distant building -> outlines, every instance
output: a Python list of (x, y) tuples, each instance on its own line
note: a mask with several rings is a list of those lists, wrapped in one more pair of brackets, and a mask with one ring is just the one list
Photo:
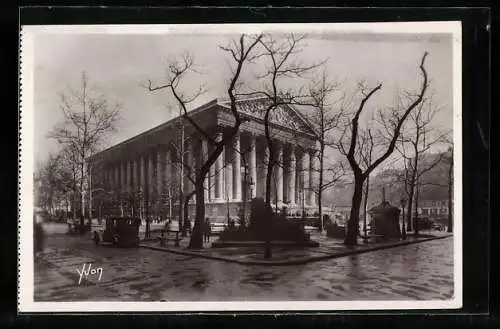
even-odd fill
[(448, 214), (448, 201), (446, 200), (419, 200), (418, 211), (419, 215), (433, 217), (438, 217), (447, 216)]

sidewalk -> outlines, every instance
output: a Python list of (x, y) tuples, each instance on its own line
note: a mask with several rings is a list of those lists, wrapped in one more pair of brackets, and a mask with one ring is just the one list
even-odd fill
[(248, 265), (270, 265), (274, 266), (295, 265), (348, 256), (383, 249), (393, 248), (406, 245), (450, 237), (453, 234), (440, 232), (432, 232), (432, 234), (421, 232), (422, 236), (417, 238), (411, 235), (406, 240), (402, 241), (371, 242), (365, 243), (359, 241), (357, 246), (349, 247), (344, 245), (342, 240), (329, 238), (319, 232), (311, 233), (311, 239), (319, 242), (320, 246), (311, 248), (302, 248), (272, 247), (272, 257), (269, 259), (264, 258), (264, 248), (260, 247), (243, 247), (211, 248), (211, 243), (218, 238), (213, 236), (210, 243), (204, 243), (203, 249), (199, 250), (190, 250), (186, 248), (189, 242), (189, 237), (183, 239), (180, 244), (180, 247), (174, 247), (174, 241), (168, 241), (166, 247), (160, 247), (159, 241), (149, 241), (141, 243), (141, 247), (156, 250), (174, 253), (183, 255), (236, 263)]

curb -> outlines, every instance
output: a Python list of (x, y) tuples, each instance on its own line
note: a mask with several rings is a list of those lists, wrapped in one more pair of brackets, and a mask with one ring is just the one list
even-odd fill
[(142, 248), (188, 256), (215, 260), (247, 265), (287, 266), (288, 265), (299, 265), (319, 261), (338, 258), (380, 250), (394, 248), (424, 242), (452, 237), (454, 235), (444, 235), (446, 236), (431, 237), (413, 241), (405, 241), (392, 244), (382, 245), (359, 249), (357, 250), (351, 250), (323, 256), (310, 257), (306, 258), (287, 261), (270, 261), (248, 260), (241, 260), (224, 257), (203, 254), (196, 252), (185, 251), (152, 246), (140, 244)]

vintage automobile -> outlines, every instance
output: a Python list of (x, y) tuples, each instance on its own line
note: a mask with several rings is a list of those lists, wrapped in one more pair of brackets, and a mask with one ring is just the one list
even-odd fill
[(70, 218), (68, 219), (67, 220), (68, 230), (68, 234), (72, 235), (77, 234), (81, 231), (81, 227), (80, 220), (79, 218), (76, 219)]
[[(220, 233), (224, 231), (230, 226), (229, 223), (227, 216), (219, 216), (217, 217), (213, 217), (209, 219), (210, 223), (210, 235), (220, 235)], [(230, 219), (232, 220), (232, 224), (233, 224), (235, 228), (239, 227), (240, 225), (236, 216), (232, 216)]]
[(111, 217), (106, 219), (104, 228), (93, 231), (93, 239), (96, 245), (105, 244), (120, 247), (138, 247), (140, 242), (139, 235), (139, 227), (142, 221), (138, 218), (126, 217)]
[(418, 229), (421, 230), (430, 230), (432, 229), (433, 221), (428, 217), (420, 217), (419, 219), (414, 222), (418, 225)]

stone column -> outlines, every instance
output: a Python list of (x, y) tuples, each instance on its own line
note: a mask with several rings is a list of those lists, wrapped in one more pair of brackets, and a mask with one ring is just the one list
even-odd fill
[(296, 193), (298, 194), (296, 198), (299, 206), (302, 207), (304, 201), (303, 200), (304, 198), (306, 174), (305, 173), (305, 153), (301, 152), (296, 154), (297, 158), (297, 167), (298, 173), (297, 180)]
[(114, 190), (114, 168), (111, 164), (108, 170), (108, 188), (110, 192)]
[(121, 192), (123, 193), (127, 191), (127, 182), (126, 184), (127, 175), (126, 177), (127, 171), (126, 162), (122, 162), (121, 165), (120, 175), (121, 177)]
[(310, 197), (310, 182), (309, 184), (310, 178), (310, 154), (306, 151), (308, 150), (304, 150), (303, 156), (302, 159), (302, 163), (303, 187), (302, 185), (303, 191), (303, 196), (305, 200), (305, 206), (309, 205)]
[(170, 217), (170, 210), (171, 212), (170, 204), (173, 200), (171, 199), (174, 194), (174, 181), (175, 174), (173, 171), (175, 167), (172, 162), (172, 156), (170, 148), (167, 148), (165, 152), (165, 173), (164, 177), (165, 187), (164, 191), (166, 198), (166, 203), (168, 204), (169, 214)]
[(309, 203), (311, 206), (315, 206), (316, 202), (315, 201), (316, 190), (315, 192), (316, 184), (316, 159), (314, 151), (310, 151), (312, 152), (309, 155), (310, 159), (309, 166), (309, 192), (310, 190), (309, 197)]
[[(262, 188), (262, 196), (265, 200), (266, 191), (266, 187), (267, 173), (268, 172), (267, 167), (270, 160), (270, 154), (267, 145), (264, 145), (263, 156), (263, 162), (262, 164), (263, 168), (262, 172), (263, 176), (261, 180)], [(271, 196), (272, 198), (272, 193)]]
[(158, 205), (161, 205), (163, 200), (163, 192), (164, 172), (163, 157), (163, 153), (162, 151), (158, 149), (157, 151), (156, 166), (156, 183), (157, 201)]
[[(215, 176), (216, 171), (215, 169), (217, 162), (217, 160), (211, 165), (208, 176), (209, 192), (209, 197), (210, 201), (215, 200), (216, 198), (215, 189), (216, 191), (216, 174)], [(213, 148), (214, 147), (210, 146), (211, 150), (213, 150)]]
[(166, 188), (171, 189), (172, 189), (173, 185), (173, 179), (174, 175), (172, 171), (173, 169), (172, 162), (172, 158), (170, 149), (165, 150), (165, 176), (164, 174), (165, 184)]
[(104, 167), (104, 163), (101, 168), (102, 172), (102, 186), (105, 190), (106, 188), (107, 185), (108, 187), (108, 173), (106, 169), (106, 167)]
[(120, 181), (119, 172), (119, 165), (115, 165), (114, 170), (114, 189), (115, 193), (119, 193), (120, 186), (119, 186)]
[(110, 192), (114, 190), (114, 168), (111, 164), (108, 170), (108, 188)]
[(276, 203), (279, 204), (283, 202), (283, 148), (281, 144), (282, 143), (276, 143), (276, 158), (277, 162), (275, 167), (276, 187), (276, 194), (277, 198)]
[(152, 202), (154, 195), (154, 164), (153, 157), (154, 159), (154, 154), (150, 154), (148, 157), (147, 176), (148, 195), (148, 199), (150, 203)]
[(233, 158), (233, 154), (231, 150), (231, 147), (232, 141), (228, 141), (228, 143), (224, 146), (225, 150), (226, 159), (224, 168), (225, 176), (224, 193), (223, 193), (225, 201), (229, 200), (229, 201), (233, 200), (234, 196), (233, 195), (233, 168), (232, 164), (234, 159)]
[(126, 190), (129, 194), (132, 190), (132, 161), (127, 161), (126, 168), (127, 173)]
[(254, 135), (252, 134), (250, 137), (250, 149), (249, 164), (249, 168), (251, 181), (253, 184), (253, 186), (251, 190), (251, 198), (255, 198), (257, 194), (257, 173), (256, 152), (256, 140)]
[(296, 203), (295, 192), (296, 188), (295, 184), (296, 180), (296, 166), (297, 166), (294, 146), (292, 145), (290, 148), (290, 156), (288, 182), (288, 200), (291, 204), (295, 204)]
[(112, 169), (107, 168), (106, 173), (106, 185), (108, 192), (113, 190), (113, 173)]
[(101, 162), (101, 165), (97, 168), (99, 168), (99, 176), (101, 185), (104, 189), (106, 182), (106, 175), (104, 166)]
[(103, 188), (105, 187), (105, 182), (106, 178), (105, 176), (105, 172), (102, 162), (101, 165), (99, 167), (100, 179), (100, 183)]
[(194, 165), (194, 161), (192, 140), (190, 137), (186, 143), (186, 153), (187, 151), (186, 158), (186, 162), (187, 166), (189, 169), (188, 170), (184, 164), (183, 163), (185, 176), (186, 177), (185, 182), (185, 190), (186, 194), (191, 192), (193, 190), (194, 186), (191, 180), (194, 176), (194, 172), (196, 169)]
[(134, 190), (135, 192), (139, 191), (140, 185), (140, 180), (141, 162), (139, 158), (136, 158), (134, 161), (134, 169), (133, 178)]
[[(203, 139), (202, 142), (201, 162), (201, 163), (199, 167), (201, 168), (208, 158), (208, 143), (206, 139)], [(209, 179), (210, 171), (204, 179), (204, 185), (203, 183), (204, 189), (204, 198), (205, 202), (209, 202)]]
[(240, 134), (238, 134), (234, 137), (233, 144), (233, 173), (234, 199), (237, 201), (241, 201), (242, 195), (241, 168), (241, 164), (240, 141)]
[[(214, 168), (215, 186), (215, 198), (219, 201), (223, 200), (223, 174), (222, 170), (224, 162), (225, 157), (224, 153), (224, 149), (215, 162)], [(223, 133), (219, 132), (216, 137), (216, 141), (218, 142), (222, 140), (222, 134)]]
[(139, 186), (142, 191), (144, 197), (144, 195), (146, 187), (146, 167), (145, 169), (146, 164), (145, 155), (142, 155), (140, 161), (140, 184)]

